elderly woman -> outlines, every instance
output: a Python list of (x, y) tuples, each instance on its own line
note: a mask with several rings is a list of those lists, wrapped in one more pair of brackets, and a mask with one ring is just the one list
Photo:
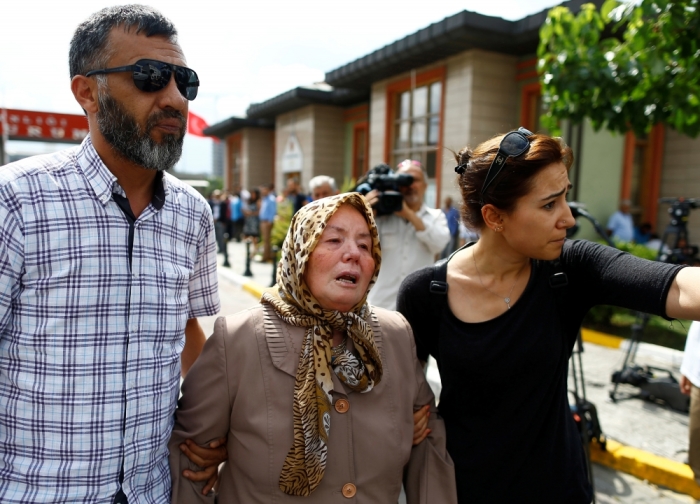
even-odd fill
[(198, 470), (179, 449), (180, 442), (192, 437), (200, 446), (227, 435), (228, 460), (220, 474), (218, 503), (234, 504), (278, 502), (335, 503), (397, 503), (404, 474), (408, 503), (456, 503), (453, 464), (445, 450), (444, 425), (432, 406), (426, 440), (413, 447), (414, 410), (435, 402), (416, 357), (411, 330), (402, 315), (366, 305), (367, 292), (377, 277), (381, 258), (377, 232), (371, 209), (360, 194), (350, 193), (321, 199), (301, 208), (294, 217), (283, 247), (275, 293), (264, 293), (260, 306), (217, 320), (215, 330), (185, 380), (170, 446), (174, 504), (213, 501), (213, 496), (202, 496), (202, 486), (182, 477), (183, 470)]

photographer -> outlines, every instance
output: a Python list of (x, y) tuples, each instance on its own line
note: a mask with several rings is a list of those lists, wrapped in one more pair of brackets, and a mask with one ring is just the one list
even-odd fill
[[(407, 275), (423, 267), (433, 264), (437, 255), (441, 252), (451, 238), (445, 216), (441, 210), (427, 207), (423, 201), (427, 185), (427, 176), (420, 162), (413, 160), (406, 160), (398, 165), (396, 173), (413, 176), (413, 182), (406, 186), (399, 186), (399, 190), (403, 196), (402, 208), (390, 215), (377, 215), (376, 220), (379, 233), (383, 259), (383, 266), (375, 285), (370, 292), (368, 300), (370, 304), (392, 310), (396, 308), (396, 298), (400, 284)], [(375, 189), (366, 194), (367, 201), (375, 209), (380, 200), (381, 192)]]

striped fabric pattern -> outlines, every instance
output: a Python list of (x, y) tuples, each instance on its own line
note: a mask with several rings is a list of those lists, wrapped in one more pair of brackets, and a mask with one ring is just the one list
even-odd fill
[(170, 486), (167, 450), (179, 388), (181, 352), (183, 348), (186, 319), (217, 314), (219, 307), (213, 222), (207, 202), (191, 188), (166, 173), (163, 178), (165, 201), (152, 201), (135, 222), (131, 267), (128, 255), (129, 223), (111, 193), (126, 195), (97, 154), (88, 135), (82, 145), (56, 154), (33, 157), (0, 168), (0, 503), (38, 502), (109, 503), (119, 488), (119, 473), (124, 464), (123, 489), (131, 504), (169, 502)]

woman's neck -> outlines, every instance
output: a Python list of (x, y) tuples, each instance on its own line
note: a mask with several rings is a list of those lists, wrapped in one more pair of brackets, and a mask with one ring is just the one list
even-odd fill
[(342, 343), (346, 336), (345, 332), (335, 329), (333, 332), (331, 345), (335, 347), (336, 346), (340, 345)]
[(518, 275), (530, 262), (530, 258), (507, 248), (500, 236), (490, 237), (485, 236), (467, 250), (472, 257), (482, 275), (487, 275), (498, 281)]
[(448, 265), (447, 280), (450, 285), (448, 293), (448, 303), (451, 311), (461, 322), (478, 323), (493, 319), (511, 308), (518, 300), (526, 288), (530, 274), (530, 258), (504, 253), (505, 244), (501, 243), (499, 247), (489, 246), (489, 242), (482, 237), (477, 243), (458, 252)]

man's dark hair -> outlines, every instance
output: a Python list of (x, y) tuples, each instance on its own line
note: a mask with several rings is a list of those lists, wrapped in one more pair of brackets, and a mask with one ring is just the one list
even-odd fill
[(144, 33), (147, 37), (160, 36), (167, 38), (175, 44), (177, 40), (177, 32), (172, 22), (152, 7), (143, 5), (134, 4), (105, 8), (95, 13), (78, 26), (70, 43), (69, 60), (69, 67), (71, 80), (75, 75), (83, 75), (89, 71), (106, 66), (111, 54), (111, 49), (108, 45), (108, 37), (113, 28), (120, 26), (126, 31), (134, 29), (136, 34)]

